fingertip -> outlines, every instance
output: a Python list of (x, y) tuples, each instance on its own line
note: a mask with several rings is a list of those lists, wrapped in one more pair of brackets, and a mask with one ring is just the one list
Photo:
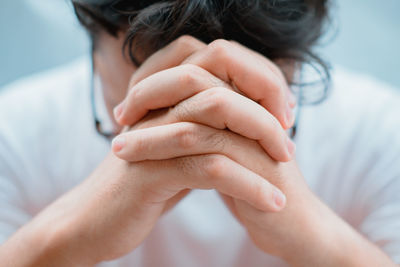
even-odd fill
[(116, 154), (117, 154), (123, 150), (123, 149), (126, 145), (126, 137), (122, 135), (115, 137), (112, 141), (112, 151)]
[(274, 210), (272, 211), (281, 211), (286, 205), (287, 200), (285, 195), (279, 189), (275, 188), (273, 191), (273, 206)]

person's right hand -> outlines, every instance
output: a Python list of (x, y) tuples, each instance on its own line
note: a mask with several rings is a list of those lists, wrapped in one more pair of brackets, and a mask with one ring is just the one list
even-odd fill
[[(119, 258), (135, 249), (147, 236), (162, 213), (167, 210), (183, 197), (191, 189), (215, 189), (229, 196), (245, 200), (256, 208), (266, 211), (276, 211), (280, 209), (273, 202), (275, 187), (258, 175), (250, 171), (233, 161), (227, 161), (228, 165), (223, 171), (219, 169), (220, 157), (213, 155), (201, 155), (165, 160), (144, 161), (135, 163), (129, 163), (110, 154), (85, 182), (63, 196), (45, 209), (29, 223), (23, 227), (8, 241), (0, 248), (0, 266), (92, 266), (100, 262)], [(189, 128), (182, 127), (182, 134)], [(255, 190), (264, 194), (254, 194)], [(24, 255), (19, 254), (24, 250)]]
[[(260, 176), (250, 171), (233, 161), (225, 161), (226, 168), (220, 169), (221, 158), (215, 155), (202, 155), (158, 161), (145, 161), (134, 163), (129, 163), (110, 155), (86, 181), (59, 199), (43, 211), (32, 221), (19, 230), (0, 250), (0, 264), (7, 264), (1, 266), (91, 266), (100, 262), (119, 258), (135, 249), (147, 236), (162, 213), (183, 197), (189, 188), (215, 189), (229, 196), (244, 200), (259, 209), (266, 211), (277, 211), (281, 208), (273, 203), (275, 187)], [(18, 248), (31, 257), (21, 257), (15, 254)], [(257, 195), (253, 192), (264, 192)]]

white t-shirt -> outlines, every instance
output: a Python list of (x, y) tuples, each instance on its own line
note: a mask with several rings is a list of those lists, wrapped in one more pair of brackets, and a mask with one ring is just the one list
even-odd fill
[[(369, 239), (381, 247), (396, 263), (400, 262), (400, 96), (388, 86), (368, 77), (357, 75), (337, 69), (333, 74), (333, 91), (327, 101), (320, 105), (303, 107), (296, 138), (297, 148), (297, 158), (301, 169), (311, 189), (333, 210)], [(110, 143), (95, 132), (90, 102), (90, 61), (86, 58), (67, 66), (17, 82), (2, 91), (0, 97), (0, 243), (4, 242), (20, 227), (29, 221), (32, 217), (62, 194), (84, 180), (96, 167), (110, 150)], [(204, 191), (198, 190), (191, 193), (170, 212), (161, 218), (152, 232), (140, 247), (128, 255), (116, 261), (101, 264), (101, 266), (267, 266), (287, 266), (284, 262), (261, 251), (253, 245), (242, 226), (233, 218), (215, 191)]]

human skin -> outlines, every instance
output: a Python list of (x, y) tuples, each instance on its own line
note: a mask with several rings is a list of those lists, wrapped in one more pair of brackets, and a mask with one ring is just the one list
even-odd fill
[[(226, 41), (219, 41), (207, 46), (187, 37), (181, 39), (152, 57), (137, 71), (131, 66), (132, 71), (118, 72), (114, 68), (124, 68), (123, 61), (111, 47), (119, 40), (104, 41), (95, 58), (110, 108), (126, 96), (126, 88), (131, 88), (125, 103), (114, 110), (118, 121), (122, 124), (135, 124), (113, 143), (113, 149), (118, 158), (111, 153), (103, 162), (84, 182), (51, 204), (0, 248), (0, 265), (11, 266), (90, 266), (102, 261), (118, 258), (136, 248), (146, 237), (159, 217), (174, 205), (192, 189), (215, 189), (221, 193), (228, 207), (248, 231), (257, 246), (265, 252), (275, 254), (293, 265), (306, 266), (391, 266), (391, 262), (380, 250), (363, 238), (316, 198), (308, 188), (293, 158), (294, 147), (287, 141), (284, 130), (293, 123), (293, 118), (288, 119), (286, 107), (290, 101), (283, 76), (276, 73), (278, 69), (252, 52)], [(226, 71), (222, 73), (211, 72), (212, 67), (201, 61), (210, 53), (238, 56), (231, 50), (243, 52), (240, 63), (252, 61), (240, 72), (247, 74), (235, 79), (226, 74), (233, 74), (234, 60), (223, 57), (216, 64)], [(259, 73), (250, 69), (255, 65), (264, 66), (265, 88), (255, 91), (253, 87), (247, 87), (243, 79), (256, 80)], [(257, 93), (265, 97), (273, 87), (276, 101), (262, 102), (263, 97), (255, 97), (252, 102), (248, 97)], [(171, 98), (156, 102), (157, 106), (151, 105), (152, 94), (166, 94), (163, 90), (168, 92)], [(188, 76), (188, 66), (193, 69), (199, 67), (198, 76)], [(193, 94), (181, 95), (182, 90), (172, 90), (184, 87)], [(136, 101), (142, 101), (141, 109), (131, 108)], [(270, 139), (262, 138), (256, 134), (263, 130)], [(147, 109), (169, 108), (147, 114)], [(170, 80), (161, 80), (157, 78), (166, 73)], [(192, 55), (202, 55), (196, 63)], [(215, 54), (210, 54), (208, 60), (215, 60)], [(155, 80), (163, 86), (153, 87)], [(271, 77), (281, 77), (271, 81), (267, 81)], [(280, 104), (271, 107), (271, 102)], [(319, 223), (322, 216), (324, 224)], [(260, 120), (263, 115), (268, 119)]]
[[(213, 153), (221, 154), (245, 166), (279, 187), (289, 198), (287, 208), (277, 213), (266, 212), (255, 208), (242, 200), (221, 194), (227, 205), (239, 221), (245, 226), (256, 245), (265, 252), (279, 256), (294, 266), (389, 266), (394, 264), (380, 250), (360, 235), (320, 201), (308, 188), (294, 159), (286, 163), (280, 163), (268, 152), (272, 139), (263, 146), (262, 138), (253, 137), (258, 132), (247, 111), (251, 110), (256, 118), (269, 117), (261, 111), (257, 115), (256, 102), (240, 101), (239, 95), (227, 82), (234, 80), (228, 75), (236, 75), (234, 70), (227, 71), (214, 61), (219, 60), (234, 69), (236, 64), (240, 71), (247, 72), (240, 68), (247, 64), (236, 59), (242, 52), (249, 50), (235, 43), (221, 40), (199, 49), (196, 39), (193, 39), (195, 49), (187, 49), (189, 55), (179, 67), (157, 72), (161, 68), (145, 66), (132, 77), (128, 96), (114, 111), (116, 119), (120, 124), (130, 125), (136, 123), (147, 111), (169, 107), (168, 111), (162, 111), (138, 123), (128, 132), (122, 134), (114, 140), (113, 146), (115, 154), (121, 158), (133, 162), (139, 162), (145, 160), (155, 160)], [(255, 56), (254, 61), (249, 60), (254, 66), (247, 66), (252, 73), (252, 80), (266, 85), (257, 79), (257, 69), (266, 75), (282, 77), (274, 64), (256, 53), (252, 52), (247, 57)], [(263, 103), (264, 98), (254, 94), (253, 90), (263, 90), (252, 84), (251, 89), (241, 88), (241, 93), (264, 105), (270, 111), (279, 106), (276, 102)], [(156, 62), (163, 62), (165, 51), (159, 51), (145, 63), (149, 66), (157, 66)], [(289, 107), (293, 107), (294, 102), (289, 100), (288, 90), (285, 86), (280, 90)], [(200, 71), (188, 64), (195, 64), (213, 73)], [(245, 127), (239, 127), (228, 120), (233, 117)], [(258, 59), (266, 65), (267, 70), (256, 63)], [(252, 152), (246, 153), (254, 144), (259, 147)], [(291, 119), (289, 124), (282, 123), (283, 127), (290, 127)], [(281, 135), (280, 130), (274, 130), (275, 134)], [(214, 74), (223, 79), (218, 82)], [(273, 92), (274, 86), (269, 85), (269, 90)], [(207, 81), (211, 81), (207, 90)], [(228, 55), (235, 55), (234, 60)], [(322, 217), (325, 224), (320, 224)], [(160, 96), (157, 101), (154, 96)], [(268, 104), (277, 106), (271, 108)]]

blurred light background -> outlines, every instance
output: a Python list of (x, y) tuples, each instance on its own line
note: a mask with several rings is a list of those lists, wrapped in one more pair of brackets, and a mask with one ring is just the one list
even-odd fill
[[(1, 0), (0, 5), (0, 87), (20, 77), (65, 63), (85, 54), (89, 51), (89, 44), (85, 34), (80, 28), (75, 18), (69, 0)], [(368, 73), (400, 88), (400, 0), (388, 0), (384, 1), (374, 0), (336, 0), (333, 14), (336, 36), (331, 43), (326, 43), (321, 52), (328, 61), (359, 71)], [(335, 32), (333, 31), (325, 39), (331, 39)]]

